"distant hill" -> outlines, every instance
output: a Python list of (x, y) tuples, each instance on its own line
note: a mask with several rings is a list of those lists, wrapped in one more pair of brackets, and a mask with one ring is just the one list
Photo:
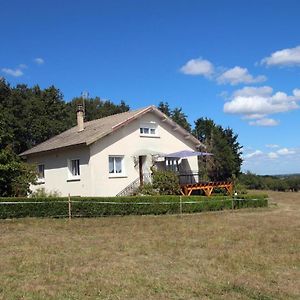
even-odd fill
[(296, 173), (292, 174), (281, 174), (273, 175), (274, 177), (287, 178), (296, 177), (300, 177), (300, 173)]
[(282, 191), (293, 191), (295, 192), (300, 191), (300, 173), (290, 174), (266, 175), (257, 175), (249, 172), (247, 173), (242, 173), (239, 177), (239, 183), (243, 186), (248, 189), (256, 189)]

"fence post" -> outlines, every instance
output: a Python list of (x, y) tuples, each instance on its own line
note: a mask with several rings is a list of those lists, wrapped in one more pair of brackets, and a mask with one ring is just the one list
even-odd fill
[(232, 212), (234, 209), (234, 198), (232, 196)]
[(71, 205), (71, 201), (70, 192), (68, 195), (68, 206), (69, 220), (71, 220), (72, 216)]
[(182, 197), (180, 194), (180, 215), (182, 215)]

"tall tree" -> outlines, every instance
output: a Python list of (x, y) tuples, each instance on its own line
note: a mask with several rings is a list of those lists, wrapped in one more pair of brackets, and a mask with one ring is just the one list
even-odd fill
[(69, 121), (69, 113), (59, 90), (52, 86), (44, 90), (42, 90), (37, 86), (30, 88), (25, 85), (21, 84), (11, 88), (2, 81), (0, 84), (0, 110), (3, 114), (4, 122), (9, 124), (9, 129), (13, 137), (12, 145), (15, 152), (19, 153), (57, 134), (70, 127)]
[(35, 167), (23, 162), (20, 157), (15, 154), (11, 146), (7, 146), (0, 149), (0, 197), (19, 196), (26, 196), (29, 191), (30, 184), (36, 182), (36, 174)]
[(169, 117), (171, 117), (171, 112), (168, 102), (161, 102), (163, 101), (159, 102), (158, 107), (159, 110)]
[(242, 148), (243, 148), (239, 142), (238, 141), (238, 135), (234, 133), (232, 129), (228, 127), (223, 131), (228, 144), (230, 145), (232, 151), (233, 157), (233, 175), (234, 173), (237, 177), (240, 173), (241, 166), (243, 161), (242, 156)]
[(171, 109), (168, 103), (169, 102), (160, 102), (157, 108), (169, 117), (179, 125), (185, 129), (189, 132), (191, 132), (191, 126), (188, 121), (187, 119), (187, 115), (183, 113), (182, 108), (175, 107), (174, 109)]
[(191, 126), (188, 121), (187, 119), (187, 115), (182, 112), (182, 108), (174, 108), (171, 113), (171, 117), (173, 120), (174, 121), (189, 132), (191, 132)]
[(242, 146), (237, 142), (238, 135), (234, 134), (231, 128), (224, 129), (220, 126), (215, 124), (213, 120), (205, 118), (200, 118), (195, 123), (194, 135), (206, 146), (206, 151), (213, 153), (213, 156), (205, 158), (207, 175), (212, 180), (224, 180), (233, 178), (239, 175), (242, 162), (241, 153)]
[(85, 111), (85, 121), (89, 121), (100, 118), (120, 113), (128, 111), (131, 108), (123, 101), (121, 101), (120, 104), (115, 104), (109, 100), (102, 100), (98, 97), (86, 99), (84, 99), (81, 97), (75, 97), (71, 102), (67, 103), (69, 109), (73, 120), (73, 126), (76, 121), (75, 117), (78, 104), (82, 104), (84, 101)]

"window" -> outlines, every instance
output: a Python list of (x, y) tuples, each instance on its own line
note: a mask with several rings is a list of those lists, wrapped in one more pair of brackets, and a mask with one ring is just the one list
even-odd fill
[(178, 159), (176, 158), (166, 158), (165, 162), (166, 164), (166, 170), (176, 172), (178, 172)]
[(140, 135), (143, 136), (157, 136), (157, 124), (154, 122), (148, 122), (150, 123), (145, 123), (141, 124), (140, 129)]
[(79, 160), (72, 160), (71, 163), (71, 172), (73, 176), (80, 176), (80, 164)]
[(37, 166), (38, 180), (38, 182), (43, 182), (45, 178), (45, 168), (44, 164), (41, 164)]
[(122, 156), (109, 156), (109, 174), (111, 175), (115, 174), (116, 175), (124, 175), (124, 171), (123, 162), (124, 157)]
[(79, 179), (80, 177), (80, 160), (78, 159), (68, 160), (69, 175), (69, 179)]

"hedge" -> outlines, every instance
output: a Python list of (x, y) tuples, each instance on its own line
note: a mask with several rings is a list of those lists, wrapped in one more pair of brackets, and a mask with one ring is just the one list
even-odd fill
[[(155, 214), (153, 215), (168, 214), (189, 213), (208, 211), (214, 211), (228, 209), (236, 209), (248, 207), (264, 207), (268, 206), (267, 195), (243, 195), (237, 199), (227, 196), (219, 196), (209, 197), (199, 196), (181, 197), (182, 201), (180, 205), (180, 196), (146, 196), (124, 197), (71, 197), (72, 216), (77, 217), (91, 217), (121, 215), (140, 215)], [(34, 217), (68, 217), (68, 198), (64, 197), (52, 197), (50, 198), (0, 198), (0, 219), (11, 218)]]

